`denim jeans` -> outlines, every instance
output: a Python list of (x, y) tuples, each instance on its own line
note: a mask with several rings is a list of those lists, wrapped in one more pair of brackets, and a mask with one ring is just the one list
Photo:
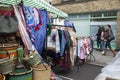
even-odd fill
[(103, 41), (102, 39), (101, 44), (101, 50), (104, 50), (105, 49), (106, 41)]

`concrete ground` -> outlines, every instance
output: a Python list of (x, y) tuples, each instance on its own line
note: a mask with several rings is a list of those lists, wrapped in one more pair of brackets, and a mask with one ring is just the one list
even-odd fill
[(98, 50), (94, 49), (93, 54), (95, 58), (95, 62), (91, 61), (87, 61), (85, 64), (80, 67), (80, 72), (78, 72), (77, 66), (74, 66), (73, 70), (69, 70), (67, 71), (55, 69), (53, 71), (55, 70), (55, 72), (60, 78), (61, 76), (62, 80), (94, 80), (95, 79), (97, 75), (101, 73), (101, 69), (105, 66), (110, 62), (111, 62), (111, 60), (115, 57), (113, 57), (111, 52), (109, 51), (107, 51), (107, 55), (105, 56), (102, 55), (100, 50)]
[(87, 63), (85, 64), (80, 67), (80, 71), (78, 71), (77, 66), (73, 66), (75, 67), (71, 70), (67, 69), (69, 70), (63, 70), (59, 68), (56, 68), (55, 70), (55, 67), (53, 71), (61, 78), (63, 79), (61, 80), (94, 80), (97, 75), (101, 72), (101, 68), (103, 67), (99, 66), (88, 64)]
[[(88, 61), (88, 63), (101, 66), (105, 66), (106, 65), (110, 62), (111, 62), (111, 60), (115, 57), (112, 56), (112, 52), (111, 51), (107, 51), (107, 55), (105, 56), (103, 56), (100, 50), (98, 50), (94, 49), (93, 54), (96, 60), (95, 61), (95, 62), (90, 61), (89, 63)], [(116, 53), (117, 53), (117, 52), (116, 51)]]

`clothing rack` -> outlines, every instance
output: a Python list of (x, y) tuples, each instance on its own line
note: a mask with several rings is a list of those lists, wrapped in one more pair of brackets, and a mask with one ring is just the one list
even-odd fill
[(23, 1), (23, 4), (26, 6), (36, 7), (36, 8), (48, 10), (46, 11), (50, 12), (54, 14), (54, 16), (59, 16), (64, 18), (69, 16), (68, 15), (62, 11), (52, 6), (52, 5), (45, 1), (44, 0), (0, 0), (0, 3), (4, 3), (1, 5), (3, 6), (3, 4), (8, 4), (8, 5), (13, 4), (15, 5), (16, 4), (22, 3), (20, 2)]
[(72, 29), (72, 27), (61, 25), (51, 25), (53, 26), (52, 29), (55, 28), (57, 29), (57, 27), (61, 28), (65, 28), (67, 30), (68, 29)]
[[(95, 58), (93, 54), (92, 55), (93, 51), (92, 53), (91, 50), (89, 54), (86, 54), (86, 61), (90, 61), (95, 62)], [(77, 68), (79, 72), (80, 68), (81, 64), (82, 66), (82, 61), (80, 60), (78, 60), (77, 64), (78, 68)], [(84, 38), (87, 38), (85, 37), (77, 37), (76, 39), (78, 44), (78, 40), (80, 40)], [(77, 49), (77, 57), (78, 55), (78, 45), (76, 51)], [(91, 37), (86, 37), (89, 38)]]
[[(62, 25), (52, 25), (51, 29), (55, 29), (66, 30), (71, 30), (69, 29), (73, 30), (71, 27)], [(48, 47), (48, 50), (54, 51), (55, 49)]]
[(70, 26), (58, 25), (51, 25), (53, 26), (57, 26), (66, 27), (70, 27)]

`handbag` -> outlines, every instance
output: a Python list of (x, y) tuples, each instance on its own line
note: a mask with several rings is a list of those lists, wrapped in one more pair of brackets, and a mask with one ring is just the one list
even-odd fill
[(0, 15), (0, 33), (14, 33), (18, 31), (18, 22), (16, 17), (12, 14), (8, 16), (9, 15), (6, 15), (11, 13), (6, 11), (6, 14), (2, 15)]
[(114, 35), (112, 33), (108, 38), (108, 40), (112, 41), (113, 40), (115, 39)]

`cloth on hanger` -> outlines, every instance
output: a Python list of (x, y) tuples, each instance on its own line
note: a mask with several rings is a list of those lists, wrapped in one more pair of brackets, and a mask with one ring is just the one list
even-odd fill
[(72, 47), (74, 46), (70, 47), (70, 54), (71, 66), (74, 66), (74, 53), (76, 49), (75, 48), (77, 47)]
[(80, 59), (85, 59), (86, 55), (86, 51), (84, 46), (83, 45), (80, 49)]
[(35, 41), (34, 30), (33, 32), (34, 28), (34, 22), (35, 24), (33, 13), (32, 8), (28, 6), (22, 6), (25, 19), (26, 25), (26, 29), (29, 34), (30, 38), (33, 44)]
[(53, 24), (56, 25), (63, 25), (64, 27), (64, 19), (62, 19), (56, 18), (58, 19), (53, 19)]
[(47, 38), (47, 47), (50, 48), (56, 49), (55, 50), (55, 52), (58, 53), (60, 52), (60, 43), (58, 31), (57, 29), (53, 29), (52, 28), (51, 33)]
[(34, 18), (34, 22), (35, 21), (34, 25), (34, 29), (37, 30), (39, 30), (41, 28), (42, 24), (41, 16), (38, 9), (37, 8), (32, 8), (35, 10), (33, 12), (34, 16), (33, 14)]
[[(42, 59), (35, 47), (31, 42), (28, 34), (25, 28), (25, 24), (22, 23), (26, 23), (24, 21), (26, 20), (23, 20), (23, 16), (22, 9), (20, 6), (17, 6), (13, 5), (14, 11), (16, 16), (18, 20), (19, 25), (18, 28), (20, 32), (20, 34), (26, 49), (30, 51), (30, 54), (34, 52), (31, 51), (36, 51), (37, 54), (40, 59)], [(19, 10), (20, 10), (20, 11), (19, 12)]]
[(66, 41), (66, 45), (67, 43), (69, 47), (70, 46), (71, 40), (71, 38), (69, 37), (71, 37), (68, 31), (64, 31), (63, 30)]
[(42, 24), (41, 16), (39, 10), (36, 8), (32, 8), (27, 6), (23, 6), (23, 12), (25, 17), (26, 25), (27, 28), (26, 29), (29, 34), (30, 38), (33, 44), (35, 41), (35, 34), (34, 36), (35, 32), (34, 34), (35, 31), (33, 30), (39, 30)]
[(35, 40), (34, 45), (37, 50), (39, 53), (40, 55), (42, 53), (44, 46), (45, 48), (46, 36), (46, 32), (47, 24), (49, 24), (49, 19), (48, 14), (46, 10), (39, 10), (39, 12), (41, 16), (42, 21), (42, 25), (40, 29), (41, 30), (34, 30)]
[(73, 43), (70, 44), (75, 47), (76, 45), (76, 33), (71, 29), (68, 30), (68, 31), (71, 37), (71, 39)]
[(68, 31), (64, 31), (64, 34), (66, 41), (65, 49), (64, 50), (64, 54), (59, 61), (59, 64), (57, 64), (65, 69), (67, 69), (71, 67), (70, 64), (71, 66), (70, 53), (70, 47), (68, 42), (69, 38), (69, 35), (65, 33), (66, 32)]
[(33, 10), (34, 22), (34, 26), (37, 26), (38, 25), (40, 21), (39, 18), (39, 14), (37, 8), (32, 8)]
[(93, 47), (93, 43), (91, 43), (91, 39), (86, 37), (82, 37), (84, 38), (78, 39), (77, 48), (78, 49), (76, 49), (78, 53), (78, 57), (82, 60), (83, 64), (84, 62), (85, 64), (86, 54), (91, 54), (93, 50), (92, 45)]
[(74, 66), (74, 54), (75, 56), (74, 52), (76, 51), (75, 46), (76, 48), (76, 34), (71, 28), (69, 29), (68, 30), (68, 31), (71, 37), (71, 42), (70, 53), (71, 65)]
[(68, 36), (67, 31), (63, 30), (64, 36), (66, 40), (66, 45), (68, 42)]
[[(46, 10), (39, 10), (35, 8), (33, 10), (32, 8), (27, 6), (23, 6), (23, 10), (26, 22), (26, 24), (27, 28), (26, 28), (29, 34), (31, 40), (35, 47), (39, 53), (40, 54), (42, 53), (44, 46), (45, 48), (46, 34), (46, 29), (48, 22), (49, 24), (49, 19), (48, 14)], [(39, 16), (39, 21), (38, 18), (35, 17), (38, 17)], [(36, 15), (37, 13), (38, 15)]]
[(64, 37), (64, 32), (63, 31), (59, 29), (58, 32), (59, 32), (60, 42), (60, 56), (63, 56), (65, 48), (66, 42), (65, 35)]
[(85, 55), (84, 57), (85, 53), (85, 50), (83, 45), (84, 43), (83, 39), (79, 40), (78, 41), (78, 55), (80, 59), (85, 59)]
[[(22, 13), (22, 10), (21, 7), (16, 8), (18, 7), (13, 5), (14, 11), (16, 16), (18, 20), (19, 26), (18, 28), (20, 32), (20, 34), (26, 49), (28, 49), (28, 50), (32, 50), (32, 51), (35, 50), (34, 46), (32, 45), (32, 43), (31, 43), (28, 33), (26, 31), (25, 27), (25, 28), (23, 23), (24, 21), (22, 21), (22, 17), (21, 17), (23, 13)], [(19, 8), (19, 10), (18, 9)], [(20, 11), (19, 10), (20, 10)]]
[(86, 54), (86, 47), (85, 40), (84, 39), (80, 39), (80, 41), (78, 38), (78, 42), (77, 47), (76, 49), (78, 53), (77, 52), (78, 59), (82, 60), (82, 64), (86, 63), (85, 62)]
[[(73, 67), (74, 63), (74, 56), (73, 58), (74, 54), (71, 55), (70, 52), (71, 47), (70, 49), (71, 45), (71, 36), (69, 32), (62, 27), (63, 28), (58, 28), (58, 31), (56, 27), (54, 30), (54, 27), (51, 31), (50, 37), (49, 35), (47, 39), (48, 39), (48, 46), (51, 46), (55, 48), (55, 43), (56, 45), (55, 41), (59, 41), (57, 42), (61, 44), (57, 44), (60, 46), (60, 53), (57, 53), (56, 55), (56, 49), (55, 52), (53, 52), (49, 50), (48, 55), (51, 57), (53, 57), (53, 60), (56, 65), (61, 67), (65, 69), (67, 69), (71, 67), (71, 64)], [(58, 37), (59, 39), (60, 40), (56, 39), (57, 35), (58, 33)], [(53, 36), (52, 40), (51, 37), (51, 36)], [(52, 42), (54, 43), (49, 43)]]
[(68, 45), (70, 48), (71, 44), (71, 37), (69, 32), (67, 30), (68, 40)]
[(56, 47), (56, 53), (59, 53), (60, 51), (60, 43), (58, 30), (57, 31), (56, 36), (57, 34), (56, 39), (56, 45), (55, 43)]
[(51, 33), (47, 38), (47, 47), (50, 48), (54, 48), (55, 49), (56, 36), (58, 36), (56, 34), (57, 30), (56, 29), (52, 29), (51, 32)]
[(65, 20), (64, 23), (66, 27), (70, 27), (73, 28), (74, 32), (76, 32), (76, 30), (73, 23), (67, 20)]
[(64, 57), (63, 62), (63, 63), (62, 67), (67, 69), (71, 67), (70, 64), (71, 64), (70, 57), (70, 47), (67, 45), (65, 49)]
[(86, 53), (89, 54), (90, 54), (91, 48), (91, 42), (90, 38), (86, 38), (86, 43), (87, 41), (86, 45), (87, 43), (87, 49)]
[(90, 46), (91, 50), (90, 48), (90, 54), (92, 54), (94, 46), (94, 41), (93, 37), (90, 37)]
[(32, 8), (28, 6), (22, 6), (24, 15), (26, 22), (26, 26), (29, 27), (33, 27), (34, 25), (34, 19), (33, 15)]

